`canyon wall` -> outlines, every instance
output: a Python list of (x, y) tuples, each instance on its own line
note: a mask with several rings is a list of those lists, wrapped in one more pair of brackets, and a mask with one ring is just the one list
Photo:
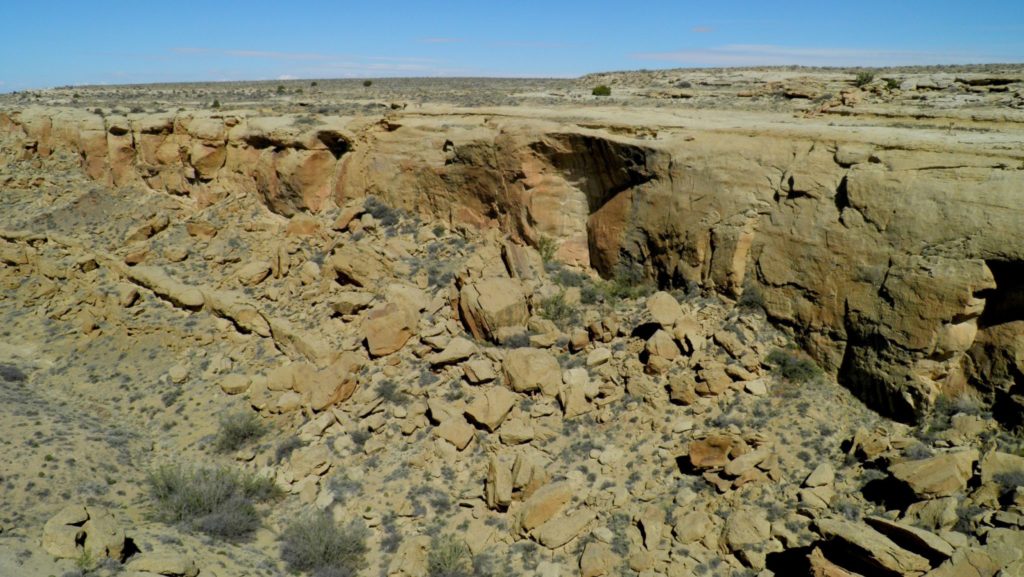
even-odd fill
[(696, 285), (730, 298), (761, 305), (773, 321), (790, 327), (814, 358), (872, 406), (898, 418), (915, 419), (939, 396), (972, 387), (982, 391), (1011, 417), (1020, 418), (1024, 397), (1024, 152), (1013, 147), (961, 146), (952, 138), (873, 131), (771, 127), (662, 126), (611, 118), (585, 122), (550, 115), (531, 119), (526, 111), (396, 112), (383, 117), (302, 119), (211, 113), (103, 116), (80, 110), (33, 108), (0, 114), (5, 157), (29, 160), (61, 151), (77, 154), (90, 178), (127, 191), (138, 185), (192, 198), (199, 208), (236, 193), (251, 194), (281, 216), (326, 210), (350, 197), (374, 194), (402, 208), (471, 228), (495, 227), (536, 246), (543, 237), (557, 242), (560, 261), (593, 267), (605, 277), (637, 270), (663, 286)]

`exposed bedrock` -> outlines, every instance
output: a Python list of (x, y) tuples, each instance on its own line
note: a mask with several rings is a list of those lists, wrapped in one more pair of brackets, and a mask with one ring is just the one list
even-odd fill
[(1021, 152), (983, 148), (966, 150), (932, 139), (890, 144), (834, 131), (817, 136), (798, 132), (670, 129), (651, 139), (647, 130), (537, 120), (515, 115), (399, 113), (383, 119), (321, 118), (313, 125), (287, 117), (187, 114), (153, 116), (105, 117), (77, 110), (29, 109), (0, 115), (7, 156), (46, 156), (62, 148), (78, 154), (88, 175), (113, 186), (139, 185), (193, 198), (200, 207), (233, 193), (251, 193), (280, 215), (323, 210), (350, 196), (376, 194), (392, 204), (464, 226), (500, 228), (534, 246), (546, 238), (557, 243), (559, 260), (592, 267), (605, 276), (637, 270), (666, 286), (697, 285), (731, 298), (760, 301), (771, 318), (791, 328), (814, 356), (871, 405), (898, 418), (915, 418), (941, 393), (955, 393), (970, 386), (989, 394), (1011, 418), (1019, 418), (1024, 392), (1024, 165)]

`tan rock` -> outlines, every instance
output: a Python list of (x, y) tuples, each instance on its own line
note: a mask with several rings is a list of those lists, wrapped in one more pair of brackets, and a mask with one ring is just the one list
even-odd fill
[(968, 481), (973, 475), (973, 467), (978, 458), (978, 452), (972, 449), (955, 453), (947, 453), (924, 459), (893, 464), (889, 469), (893, 476), (907, 484), (916, 494), (924, 498), (946, 497), (965, 490)]
[(735, 438), (727, 435), (711, 435), (703, 439), (692, 441), (689, 445), (689, 458), (693, 468), (700, 469), (723, 467), (729, 463), (730, 455), (736, 454), (737, 442)]
[(371, 355), (377, 357), (389, 355), (401, 349), (413, 335), (417, 326), (418, 318), (407, 309), (393, 303), (389, 303), (373, 309), (368, 313), (363, 327), (368, 349)]
[(164, 551), (151, 551), (132, 556), (124, 568), (130, 571), (145, 572), (172, 577), (195, 577), (199, 574), (199, 570), (193, 560), (184, 554), (166, 550)]
[(561, 388), (562, 380), (562, 373), (557, 359), (548, 351), (529, 348), (519, 348), (511, 350), (507, 353), (503, 363), (503, 368), (510, 387), (517, 392), (530, 392), (540, 390), (544, 395), (552, 397), (556, 396)]
[(840, 541), (845, 546), (850, 548), (863, 558), (865, 562), (876, 564), (884, 570), (912, 577), (919, 576), (930, 570), (931, 566), (927, 559), (902, 548), (887, 537), (865, 525), (856, 524), (840, 519), (818, 519), (816, 525), (823, 538)]
[(123, 559), (125, 550), (125, 532), (110, 513), (103, 508), (88, 506), (89, 520), (82, 526), (85, 536), (84, 549), (92, 554), (94, 558), (104, 557), (114, 559), (119, 561)]
[(456, 337), (451, 339), (442, 351), (428, 356), (427, 359), (430, 364), (434, 366), (439, 366), (456, 363), (460, 362), (469, 358), (479, 350), (476, 344), (469, 340), (461, 337)]
[(474, 336), (479, 339), (495, 339), (499, 330), (526, 326), (529, 316), (529, 311), (525, 295), (519, 283), (509, 278), (491, 278), (464, 285), (461, 290), (459, 303), (463, 318)]
[(865, 577), (860, 574), (851, 572), (837, 565), (826, 558), (819, 547), (815, 547), (809, 556), (809, 559), (812, 577)]
[(473, 421), (484, 426), (489, 432), (495, 432), (515, 405), (518, 399), (516, 394), (502, 387), (493, 387), (477, 395), (467, 408), (466, 413)]
[(684, 545), (701, 540), (713, 530), (715, 524), (714, 518), (706, 512), (701, 510), (695, 510), (687, 513), (678, 518), (673, 528), (673, 533), (676, 539), (679, 543)]
[(495, 454), (490, 456), (487, 475), (485, 486), (485, 494), (488, 507), (492, 509), (506, 509), (512, 502), (513, 487), (512, 474), (511, 470), (502, 463)]
[(618, 557), (612, 550), (610, 545), (599, 541), (590, 541), (585, 547), (582, 555), (580, 558), (580, 573), (581, 577), (602, 577), (615, 575), (616, 569), (621, 561)]
[(463, 417), (453, 417), (444, 421), (435, 428), (435, 434), (453, 445), (460, 451), (464, 450), (474, 438), (475, 430)]
[(223, 392), (229, 395), (243, 394), (249, 390), (251, 383), (251, 379), (247, 375), (235, 374), (228, 374), (220, 380), (220, 387)]
[(348, 315), (356, 313), (370, 306), (375, 298), (374, 294), (368, 292), (356, 291), (343, 291), (334, 295), (330, 306), (337, 314)]
[(928, 531), (902, 523), (881, 517), (869, 516), (863, 520), (870, 526), (881, 533), (902, 544), (904, 548), (930, 559), (948, 559), (954, 554), (954, 547), (942, 538)]
[(475, 359), (466, 362), (461, 365), (467, 379), (471, 384), (480, 384), (489, 382), (495, 380), (498, 376), (493, 364), (490, 360), (484, 359)]
[(830, 463), (824, 462), (817, 465), (804, 481), (804, 486), (809, 487), (818, 487), (833, 484), (835, 477), (835, 473), (834, 469)]
[(646, 307), (654, 322), (659, 324), (666, 329), (671, 329), (675, 324), (684, 314), (680, 305), (672, 295), (663, 291), (659, 291), (647, 298)]
[(763, 510), (751, 509), (740, 509), (731, 512), (725, 523), (723, 535), (726, 546), (733, 551), (739, 551), (748, 546), (762, 543), (771, 537), (771, 526)]
[(568, 515), (549, 520), (533, 531), (533, 535), (537, 541), (550, 549), (556, 549), (565, 545), (584, 532), (589, 524), (596, 518), (596, 514), (588, 508)]
[(271, 272), (271, 263), (264, 261), (251, 261), (241, 266), (235, 273), (235, 277), (242, 286), (253, 286), (259, 284), (269, 276)]
[(679, 349), (671, 335), (667, 332), (659, 329), (650, 337), (646, 343), (646, 349), (649, 354), (670, 361), (676, 359), (680, 353)]
[(545, 485), (533, 493), (524, 503), (519, 512), (518, 523), (521, 532), (526, 533), (542, 525), (559, 513), (572, 498), (575, 492), (575, 486), (570, 481), (562, 481)]

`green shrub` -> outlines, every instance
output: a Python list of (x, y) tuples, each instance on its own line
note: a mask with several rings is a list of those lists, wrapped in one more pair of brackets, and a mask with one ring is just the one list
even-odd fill
[(219, 109), (221, 106), (219, 99), (215, 99), (212, 103), (211, 106), (212, 108)]
[(854, 81), (854, 85), (858, 87), (863, 87), (871, 83), (874, 79), (874, 73), (867, 71), (862, 71), (857, 74)]
[(372, 80), (364, 80), (362, 84), (364, 87), (368, 87), (372, 86), (373, 83)]
[(886, 87), (890, 90), (895, 90), (899, 88), (900, 84), (899, 80), (892, 78), (885, 79)]
[(361, 523), (354, 521), (343, 527), (337, 525), (329, 515), (322, 513), (303, 516), (287, 527), (280, 536), (281, 546), (281, 556), (291, 572), (306, 572), (315, 577), (334, 577), (355, 576), (366, 564), (368, 530)]
[(784, 379), (796, 383), (807, 383), (818, 377), (821, 372), (820, 368), (811, 360), (799, 352), (789, 350), (777, 349), (769, 354), (766, 360), (772, 365), (775, 372)]
[(433, 538), (428, 555), (428, 577), (473, 577), (474, 573), (471, 553), (464, 541), (452, 535), (442, 535)]
[(558, 249), (557, 241), (549, 237), (541, 236), (538, 241), (537, 245), (537, 249), (544, 263), (552, 261)]
[(611, 96), (611, 88), (606, 85), (599, 85), (594, 87), (592, 91), (592, 95), (597, 96)]
[(263, 436), (267, 430), (257, 413), (250, 411), (226, 414), (220, 421), (220, 428), (213, 447), (219, 452), (224, 453), (234, 452)]
[(561, 325), (573, 321), (577, 316), (577, 309), (566, 302), (563, 291), (540, 301), (540, 315), (544, 318)]
[(148, 482), (151, 496), (154, 500), (157, 517), (167, 523), (183, 524), (190, 529), (211, 535), (226, 538), (241, 538), (249, 535), (260, 526), (260, 516), (254, 504), (267, 501), (278, 496), (279, 491), (271, 479), (240, 472), (224, 467), (216, 468), (190, 467), (165, 465), (149, 473)]

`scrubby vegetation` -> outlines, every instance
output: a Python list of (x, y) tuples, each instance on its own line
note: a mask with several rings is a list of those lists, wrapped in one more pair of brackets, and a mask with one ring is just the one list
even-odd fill
[(219, 431), (213, 446), (218, 452), (225, 453), (236, 451), (262, 437), (267, 431), (258, 414), (251, 411), (246, 411), (235, 413), (230, 413), (221, 418)]
[(361, 523), (354, 521), (345, 526), (338, 526), (327, 513), (315, 513), (300, 518), (286, 528), (280, 536), (282, 558), (291, 572), (306, 572), (315, 577), (347, 577), (356, 575), (366, 564), (368, 530)]
[(775, 373), (785, 380), (796, 383), (807, 383), (821, 376), (821, 369), (809, 358), (803, 353), (795, 350), (783, 349), (776, 349), (769, 354), (766, 359), (772, 366)]
[(599, 85), (594, 87), (592, 91), (592, 95), (597, 96), (611, 96), (611, 88), (606, 85)]
[(862, 71), (856, 74), (854, 82), (855, 86), (859, 87), (863, 87), (869, 84), (873, 81), (875, 77), (874, 73), (867, 71)]
[(240, 472), (224, 467), (192, 467), (177, 465), (165, 465), (149, 473), (148, 480), (150, 494), (154, 502), (157, 518), (165, 522), (183, 525), (190, 529), (214, 536), (232, 539), (247, 537), (260, 526), (261, 517), (255, 505), (272, 499), (279, 495), (279, 491), (271, 479)]
[(474, 576), (473, 559), (468, 547), (463, 540), (451, 535), (446, 534), (432, 538), (430, 550), (428, 554), (428, 577), (470, 577)]

